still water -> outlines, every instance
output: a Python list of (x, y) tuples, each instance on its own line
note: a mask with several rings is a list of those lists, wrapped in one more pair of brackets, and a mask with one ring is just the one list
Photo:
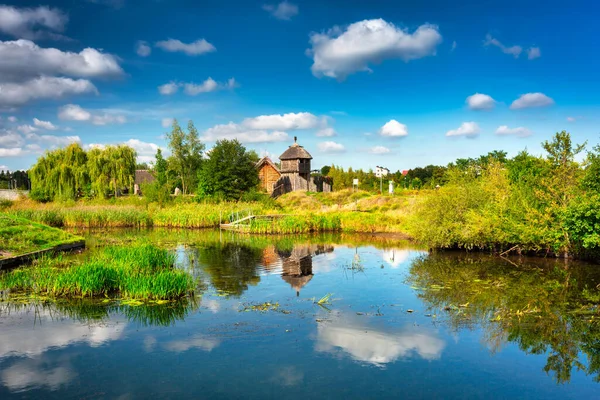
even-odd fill
[(598, 315), (600, 272), (595, 265), (519, 258), (504, 259), (464, 254), (429, 254), (406, 243), (380, 237), (337, 236), (289, 237), (252, 237), (212, 232), (152, 231), (134, 234), (125, 232), (88, 234), (88, 244), (99, 246), (116, 241), (138, 240), (137, 235), (177, 251), (179, 267), (187, 269), (199, 279), (198, 297), (177, 304), (132, 306), (109, 300), (23, 304), (13, 301), (0, 301), (0, 399), (25, 398), (133, 399), (162, 398), (258, 399), (357, 398), (516, 398), (531, 399), (600, 398), (600, 328)]

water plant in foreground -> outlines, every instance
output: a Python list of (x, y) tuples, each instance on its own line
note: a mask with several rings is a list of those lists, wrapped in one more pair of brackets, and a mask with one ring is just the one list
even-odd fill
[(193, 277), (185, 271), (175, 268), (175, 257), (173, 253), (149, 244), (143, 244), (130, 247), (107, 247), (102, 251), (80, 262), (60, 257), (39, 259), (32, 266), (21, 268), (0, 274), (0, 290), (24, 291), (56, 297), (67, 297), (78, 296), (87, 297), (117, 295), (121, 298), (138, 299), (174, 299), (184, 297), (195, 289), (196, 285)]

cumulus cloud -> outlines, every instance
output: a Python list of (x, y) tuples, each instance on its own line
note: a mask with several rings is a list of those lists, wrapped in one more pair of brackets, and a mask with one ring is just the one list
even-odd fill
[(376, 146), (372, 147), (367, 151), (371, 154), (381, 155), (386, 154), (388, 154), (392, 151), (388, 148), (383, 146)]
[(484, 42), (484, 46), (489, 46), (491, 45), (499, 48), (503, 53), (512, 55), (516, 58), (519, 57), (523, 50), (521, 46), (516, 45), (508, 47), (501, 43), (500, 41), (488, 34)]
[(509, 128), (508, 126), (504, 125), (498, 127), (495, 133), (498, 135), (514, 135), (520, 137), (526, 137), (532, 135), (532, 132), (528, 129), (524, 127)]
[(17, 130), (27, 135), (38, 130), (34, 127), (30, 125), (21, 125), (17, 127)]
[(159, 148), (158, 144), (148, 142), (144, 142), (137, 139), (130, 139), (123, 143), (132, 148), (136, 151), (137, 155), (137, 161), (140, 162), (146, 162), (146, 163), (155, 161), (155, 157), (156, 153)]
[(517, 109), (533, 108), (538, 107), (544, 107), (549, 106), (554, 104), (554, 100), (544, 94), (539, 92), (529, 93), (522, 95), (511, 104), (510, 109), (516, 110)]
[(316, 132), (316, 136), (319, 137), (332, 137), (337, 135), (337, 133), (334, 128), (330, 127), (324, 127)]
[(311, 48), (307, 53), (313, 57), (312, 73), (317, 77), (325, 76), (342, 80), (351, 74), (361, 71), (370, 71), (369, 64), (376, 64), (388, 59), (401, 59), (406, 62), (428, 56), (435, 55), (437, 46), (443, 41), (437, 26), (426, 24), (419, 27), (412, 33), (382, 19), (374, 19), (356, 22), (343, 29), (337, 26), (324, 33), (313, 33), (310, 37)]
[(250, 129), (283, 130), (311, 129), (318, 127), (321, 122), (318, 117), (313, 114), (306, 112), (302, 112), (298, 113), (289, 113), (283, 114), (263, 115), (252, 118), (246, 118), (242, 123), (242, 125)]
[(58, 99), (72, 95), (77, 95), (89, 93), (97, 94), (98, 92), (95, 86), (89, 80), (81, 79), (73, 80), (75, 79), (60, 77), (49, 77), (43, 76), (23, 82), (11, 83), (0, 83), (0, 106), (20, 106), (37, 99)]
[(449, 130), (446, 134), (447, 137), (462, 136), (471, 138), (475, 137), (479, 135), (481, 130), (477, 123), (473, 122), (463, 122), (459, 128), (453, 130)]
[(122, 124), (127, 122), (126, 116), (103, 112), (93, 111), (89, 111), (75, 104), (68, 104), (59, 108), (58, 118), (62, 120), (71, 121), (89, 122), (95, 125)]
[(0, 5), (0, 32), (14, 37), (28, 39), (43, 39), (47, 38), (54, 39), (66, 39), (60, 32), (63, 32), (68, 21), (68, 16), (58, 9), (43, 6), (35, 8), (17, 8), (13, 6)]
[(0, 156), (7, 157), (12, 157), (35, 153), (40, 153), (47, 148), (54, 148), (67, 145), (74, 142), (81, 142), (79, 136), (60, 136), (41, 134), (36, 133), (39, 129), (30, 125), (21, 125), (16, 128), (16, 131), (10, 130), (0, 130)]
[(180, 87), (183, 87), (184, 93), (191, 96), (197, 95), (201, 93), (206, 93), (226, 89), (232, 89), (239, 86), (234, 78), (230, 78), (226, 83), (219, 83), (210, 77), (203, 82), (198, 84), (192, 82), (186, 83), (179, 83), (172, 81), (166, 84), (159, 86), (158, 89), (159, 93), (163, 95), (171, 95), (177, 93)]
[(20, 156), (23, 152), (22, 148), (0, 148), (0, 157), (13, 157)]
[(327, 142), (322, 142), (318, 144), (318, 148), (320, 152), (327, 153), (342, 153), (346, 151), (345, 146), (339, 143), (337, 143), (333, 141), (325, 141)]
[(532, 47), (527, 50), (527, 55), (529, 60), (532, 60), (541, 57), (541, 51), (539, 47)]
[(408, 130), (406, 125), (399, 122), (393, 119), (392, 119), (380, 128), (379, 133), (381, 136), (388, 137), (403, 137), (408, 135)]
[(85, 78), (106, 78), (123, 76), (124, 72), (120, 66), (116, 57), (92, 48), (86, 48), (78, 53), (72, 52), (65, 52), (55, 48), (43, 48), (28, 40), (21, 39), (14, 41), (0, 41), (0, 75), (4, 81), (22, 81), (28, 78), (46, 75), (62, 75)]
[(33, 121), (34, 122), (34, 126), (44, 129), (49, 130), (56, 130), (59, 128), (53, 124), (49, 121), (43, 121), (36, 118), (34, 118)]
[(11, 130), (0, 130), (0, 148), (16, 148), (20, 147), (24, 145), (24, 139), (22, 136)]
[(298, 11), (298, 6), (292, 3), (286, 2), (288, 1), (284, 1), (276, 5), (269, 4), (265, 4), (262, 8), (276, 18), (282, 20), (291, 20), (292, 17), (298, 15), (299, 9)]
[(257, 143), (280, 142), (288, 139), (288, 133), (281, 131), (269, 131), (265, 129), (253, 129), (246, 126), (230, 122), (227, 124), (219, 124), (204, 131), (202, 139), (203, 141), (212, 142), (219, 140), (226, 139), (231, 140), (236, 139), (243, 143)]
[(156, 42), (155, 46), (165, 51), (170, 52), (182, 52), (188, 55), (193, 56), (199, 55), (216, 51), (216, 47), (204, 39), (200, 39), (188, 44), (182, 42), (182, 41), (174, 39), (168, 39), (168, 40)]
[(178, 90), (180, 85), (174, 82), (169, 82), (158, 87), (158, 90), (160, 94), (165, 95), (170, 95), (175, 94)]
[(474, 95), (467, 97), (466, 102), (470, 110), (489, 110), (495, 107), (496, 102), (491, 96), (484, 94), (479, 93), (475, 93)]
[(151, 53), (151, 48), (146, 41), (138, 41), (136, 44), (136, 52), (139, 56), (144, 57), (148, 57)]

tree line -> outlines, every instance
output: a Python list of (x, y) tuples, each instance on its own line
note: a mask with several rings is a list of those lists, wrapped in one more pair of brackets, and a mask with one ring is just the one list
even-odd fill
[(183, 194), (195, 194), (198, 198), (239, 199), (248, 192), (252, 192), (258, 187), (259, 179), (255, 164), (259, 160), (255, 151), (249, 151), (237, 140), (220, 140), (207, 152), (193, 123), (189, 121), (186, 132), (175, 119), (170, 132), (166, 134), (171, 155), (166, 159), (159, 148), (151, 166), (136, 163), (137, 154), (133, 148), (123, 145), (96, 147), (85, 151), (77, 142), (66, 147), (46, 152), (29, 171), (31, 179), (31, 190), (30, 197), (35, 200), (46, 201), (86, 198), (103, 198), (116, 197), (125, 193), (133, 193), (135, 181), (135, 170), (141, 168), (149, 168), (156, 180), (143, 185), (142, 190), (153, 201), (166, 202), (178, 187)]
[(26, 171), (19, 170), (11, 172), (2, 170), (0, 173), (0, 189), (6, 189), (29, 190), (30, 188), (30, 183), (28, 175)]

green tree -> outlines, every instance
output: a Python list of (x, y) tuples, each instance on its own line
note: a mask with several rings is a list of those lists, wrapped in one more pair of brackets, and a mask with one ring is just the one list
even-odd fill
[(259, 182), (258, 174), (252, 154), (237, 140), (222, 140), (217, 142), (210, 152), (208, 159), (204, 161), (199, 177), (199, 182), (198, 193), (205, 196), (221, 196), (226, 199), (239, 199), (243, 193), (255, 188)]
[(155, 160), (154, 170), (156, 175), (157, 181), (160, 186), (165, 186), (167, 182), (167, 171), (168, 167), (167, 162), (162, 155), (161, 149), (159, 147), (155, 156), (156, 162)]
[(202, 162), (202, 158), (205, 147), (200, 140), (198, 133), (192, 121), (188, 121), (188, 133), (184, 132), (176, 120), (174, 119), (171, 132), (166, 133), (169, 141), (168, 145), (172, 153), (169, 162), (177, 173), (182, 185), (182, 190), (184, 194), (188, 193), (190, 188), (194, 187)]
[(328, 165), (321, 167), (321, 174), (324, 176), (328, 176), (331, 169), (331, 166), (326, 166)]

